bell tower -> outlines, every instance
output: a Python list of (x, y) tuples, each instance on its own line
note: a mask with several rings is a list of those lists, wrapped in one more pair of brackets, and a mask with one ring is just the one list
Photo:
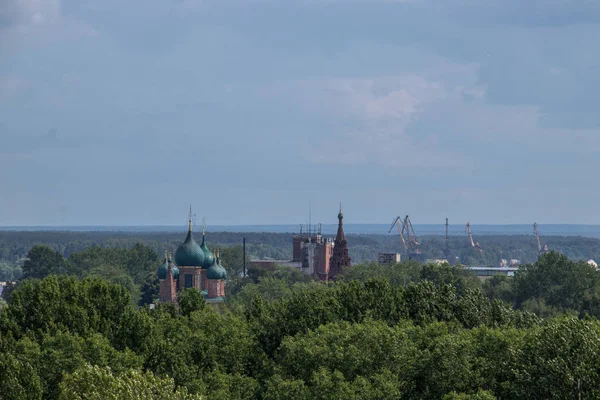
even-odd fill
[(330, 261), (329, 276), (330, 279), (335, 279), (335, 275), (342, 273), (344, 269), (351, 266), (351, 259), (348, 252), (347, 241), (345, 237), (343, 226), (343, 216), (341, 202), (340, 204), (340, 210), (338, 216), (338, 228), (336, 238), (334, 242), (333, 253)]

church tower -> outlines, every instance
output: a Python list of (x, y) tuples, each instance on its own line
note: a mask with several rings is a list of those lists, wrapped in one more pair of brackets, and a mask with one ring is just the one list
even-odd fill
[(336, 275), (342, 273), (344, 269), (351, 266), (351, 258), (349, 257), (347, 245), (343, 228), (343, 216), (341, 204), (340, 205), (340, 211), (338, 215), (339, 224), (335, 241), (334, 240), (333, 254), (330, 261), (329, 275), (329, 279), (335, 279)]

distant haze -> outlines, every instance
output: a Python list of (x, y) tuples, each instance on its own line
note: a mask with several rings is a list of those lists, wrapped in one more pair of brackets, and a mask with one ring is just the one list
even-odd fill
[(0, 12), (0, 226), (128, 226), (157, 225), (186, 226), (188, 205), (211, 225), (306, 224), (310, 202), (313, 220), (335, 225), (340, 200), (348, 223), (388, 224), (397, 215), (409, 214), (415, 224), (440, 224), (447, 216), (455, 224), (518, 224), (554, 224), (600, 224), (598, 170), (600, 155), (600, 115), (598, 108), (600, 57), (600, 2), (584, 0), (310, 0), (184, 0), (3, 0)]
[[(31, 226), (27, 227), (16, 226), (14, 227), (0, 227), (0, 231), (78, 231), (82, 232), (91, 231), (116, 232), (183, 232), (186, 228), (171, 226), (43, 226)], [(600, 225), (540, 225), (539, 228), (541, 236), (578, 236), (596, 238), (600, 238)], [(299, 225), (233, 225), (229, 226), (212, 226), (208, 232), (262, 232), (285, 233), (298, 233), (300, 229)], [(533, 235), (531, 225), (472, 225), (472, 230), (474, 235)], [(389, 230), (389, 225), (379, 224), (345, 224), (345, 234), (372, 234), (387, 235)], [(431, 224), (427, 225), (417, 224), (414, 228), (418, 236), (435, 235), (445, 235), (445, 226)], [(464, 225), (449, 225), (449, 234), (453, 236), (466, 235)], [(338, 225), (330, 224), (323, 224), (321, 228), (324, 235), (335, 235)], [(390, 234), (397, 235), (396, 228)], [(306, 232), (306, 226), (303, 226), (304, 232)]]

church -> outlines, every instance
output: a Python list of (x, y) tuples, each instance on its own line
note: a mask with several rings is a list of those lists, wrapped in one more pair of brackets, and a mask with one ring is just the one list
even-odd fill
[(184, 241), (176, 250), (174, 256), (165, 252), (164, 263), (157, 269), (157, 274), (160, 284), (159, 297), (161, 302), (177, 302), (177, 291), (186, 288), (194, 288), (202, 292), (208, 302), (222, 302), (225, 297), (225, 280), (227, 276), (226, 270), (221, 264), (218, 250), (216, 255), (211, 252), (206, 244), (206, 237), (205, 226), (203, 226), (202, 241), (200, 245), (193, 238), (191, 209), (187, 235)]

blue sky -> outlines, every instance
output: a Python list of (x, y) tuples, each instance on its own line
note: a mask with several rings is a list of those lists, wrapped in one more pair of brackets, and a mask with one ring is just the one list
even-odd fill
[(341, 200), (348, 223), (384, 223), (399, 215), (410, 214), (414, 223), (440, 223), (447, 216), (457, 223), (600, 223), (598, 172), (600, 147), (599, 74), (600, 2), (589, 0), (182, 0), (4, 0), (0, 6), (0, 225), (147, 224), (185, 225), (189, 203), (212, 224), (262, 224), (306, 222), (310, 200), (315, 220), (333, 224)]

